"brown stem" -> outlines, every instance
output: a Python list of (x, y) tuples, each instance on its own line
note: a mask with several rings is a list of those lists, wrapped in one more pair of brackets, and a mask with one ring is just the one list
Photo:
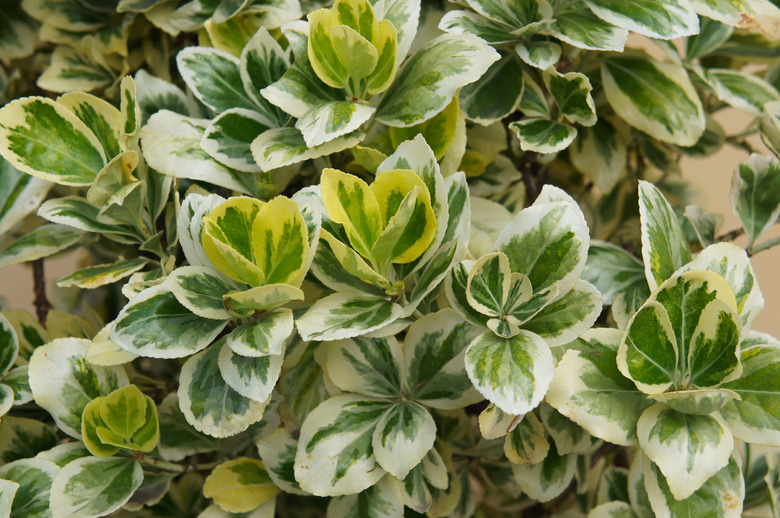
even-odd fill
[(715, 238), (717, 242), (729, 241), (736, 239), (744, 234), (744, 228), (738, 228), (723, 234)]
[(45, 326), (48, 313), (51, 307), (51, 305), (47, 298), (46, 291), (44, 271), (44, 261), (42, 257), (32, 262), (34, 290), (34, 304), (38, 320), (41, 325)]

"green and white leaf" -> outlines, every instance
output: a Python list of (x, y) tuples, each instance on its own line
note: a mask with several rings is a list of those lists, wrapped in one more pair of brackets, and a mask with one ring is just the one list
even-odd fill
[(291, 309), (282, 308), (267, 313), (258, 319), (246, 322), (235, 329), (227, 336), (227, 345), (237, 354), (248, 357), (256, 357), (270, 355), (280, 355), (283, 351), (283, 344), (294, 331), (294, 321)]
[(550, 444), (547, 438), (547, 433), (540, 419), (533, 413), (526, 413), (507, 435), (504, 444), (504, 452), (510, 462), (515, 464), (538, 465), (546, 458), (550, 448)]
[[(15, 494), (10, 495), (13, 503), (5, 516), (12, 518), (45, 518), (53, 515), (54, 510), (50, 508), (49, 500), (53, 482), (60, 471), (60, 467), (48, 460), (28, 458), (6, 464), (0, 468), (0, 480), (6, 481), (18, 484)], [(0, 507), (0, 512), (5, 511)]]
[(29, 385), (28, 365), (23, 365), (12, 369), (5, 374), (2, 379), (2, 384), (10, 389), (13, 393), (13, 406), (23, 405), (32, 401), (33, 397), (31, 389)]
[(89, 365), (86, 356), (90, 341), (85, 339), (73, 338), (59, 338), (35, 349), (30, 359), (29, 370), (29, 382), (36, 404), (50, 413), (61, 430), (75, 438), (81, 438), (81, 414), (88, 402), (95, 398), (109, 393), (129, 383), (123, 367), (102, 367)]
[(285, 127), (268, 130), (258, 136), (251, 144), (251, 149), (255, 160), (262, 170), (267, 171), (311, 159), (339, 152), (359, 144), (366, 135), (359, 131), (339, 137), (312, 148), (308, 147), (300, 131), (294, 128)]
[(492, 63), (500, 58), (499, 54), (490, 47), (482, 40), (470, 34), (445, 34), (432, 40), (410, 57), (399, 71), (391, 86), (384, 94), (376, 111), (376, 119), (390, 126), (403, 127), (411, 126), (427, 120), (443, 109), (450, 103), (458, 88), (475, 81), (485, 73)]
[(238, 434), (262, 419), (268, 401), (260, 402), (244, 397), (228, 385), (221, 374), (218, 362), (223, 340), (190, 358), (182, 366), (178, 392), (180, 408), (188, 422), (197, 430), (213, 437), (222, 438)]
[(372, 441), (373, 433), (381, 417), (391, 407), (393, 403), (354, 395), (338, 395), (324, 402), (311, 412), (301, 427), (295, 463), (295, 477), (303, 490), (318, 496), (334, 496), (358, 493), (378, 482), (386, 473), (377, 463), (373, 452)]
[(179, 358), (188, 356), (202, 350), (213, 341), (227, 324), (227, 320), (213, 320), (209, 318), (203, 318), (193, 313), (179, 302), (173, 292), (166, 285), (157, 285), (146, 289), (131, 299), (116, 318), (110, 339), (128, 352), (142, 356), (157, 358)]
[[(90, 91), (102, 88), (107, 86), (116, 79), (115, 73), (111, 70), (101, 56), (96, 56), (88, 52), (83, 52), (68, 45), (58, 45), (52, 54), (49, 65), (37, 79), (36, 85), (42, 89), (62, 93), (72, 91)], [(43, 25), (44, 29), (50, 24)]]
[(433, 446), (436, 438), (436, 426), (430, 413), (418, 403), (413, 401), (404, 401), (397, 403), (387, 410), (379, 420), (373, 433), (372, 442), (373, 451), (377, 462), (382, 468), (399, 479), (404, 479), (412, 468), (419, 464)]
[[(151, 116), (148, 122), (141, 130), (141, 143), (145, 158), (149, 166), (163, 174), (177, 178), (202, 181), (244, 193), (254, 193), (257, 181), (253, 175), (236, 171), (216, 161), (202, 149), (200, 143), (209, 125), (209, 120), (187, 117), (168, 110), (161, 110)], [(176, 150), (173, 154), (170, 150)]]
[(637, 518), (630, 505), (630, 504), (624, 501), (613, 501), (601, 504), (593, 508), (588, 514), (588, 518)]
[(74, 286), (85, 289), (92, 289), (119, 281), (142, 269), (150, 262), (144, 258), (134, 258), (136, 259), (120, 260), (113, 263), (86, 267), (61, 278), (57, 282), (57, 286), (62, 287), (67, 287)]
[(582, 337), (590, 343), (589, 349), (567, 351), (559, 363), (549, 390), (546, 396), (546, 401), (564, 415), (584, 428), (593, 435), (612, 443), (627, 446), (636, 445), (636, 423), (643, 410), (650, 404), (642, 393), (636, 390), (632, 382), (621, 375), (616, 366), (616, 352), (622, 338), (622, 331), (611, 329), (588, 330)]
[(33, 52), (38, 41), (39, 24), (22, 9), (21, 0), (10, 1), (5, 7), (0, 22), (2, 29), (0, 39), (0, 57), (7, 60), (26, 57)]
[(386, 475), (378, 483), (359, 493), (335, 497), (331, 499), (327, 509), (327, 516), (345, 518), (397, 518), (403, 516), (404, 506), (399, 494), (398, 483), (392, 476)]
[(19, 351), (19, 341), (15, 329), (5, 316), (0, 313), (0, 376), (6, 373), (13, 366), (17, 359)]
[(304, 494), (294, 476), (294, 464), (297, 447), (297, 440), (285, 428), (281, 427), (255, 443), (266, 470), (276, 486), (287, 493), (303, 495)]
[(194, 314), (207, 319), (228, 320), (232, 318), (223, 305), (223, 295), (232, 290), (233, 286), (213, 270), (202, 266), (185, 266), (176, 269), (166, 279), (163, 284), (175, 297), (179, 303)]
[(561, 116), (565, 117), (570, 123), (578, 123), (586, 127), (594, 125), (597, 120), (594, 101), (591, 95), (592, 86), (587, 76), (577, 72), (569, 72), (565, 74), (560, 74), (552, 68), (544, 72), (543, 77), (545, 85), (558, 106)]
[(721, 409), (721, 415), (737, 439), (753, 443), (780, 446), (780, 412), (778, 404), (780, 400), (780, 385), (778, 375), (780, 368), (780, 349), (772, 345), (759, 345), (744, 349), (741, 355), (742, 375), (739, 379), (726, 383), (720, 387), (736, 392), (742, 398), (732, 400)]
[(296, 320), (296, 325), (301, 336), (305, 340), (337, 340), (361, 335), (380, 328), (394, 321), (400, 316), (401, 306), (386, 299), (353, 293), (336, 293), (316, 301), (303, 316)]
[(110, 160), (120, 153), (119, 136), (119, 131), (121, 123), (121, 112), (106, 101), (87, 93), (81, 92), (71, 92), (57, 97), (57, 104), (67, 107), (71, 111), (88, 127), (101, 143), (106, 159)]
[(667, 40), (697, 34), (699, 30), (698, 17), (687, 0), (641, 0), (629, 3), (606, 0), (586, 0), (587, 6), (600, 18), (619, 27), (653, 38)]
[(401, 396), (402, 388), (403, 361), (401, 348), (397, 340), (393, 336), (386, 338), (371, 338), (359, 337), (331, 342), (326, 345), (326, 353), (324, 367), (330, 379), (342, 391), (384, 398), (396, 398)]
[(51, 182), (24, 173), (18, 170), (6, 160), (0, 157), (0, 199), (4, 200), (0, 208), (0, 235), (5, 234), (31, 213), (37, 209), (53, 185)]
[(514, 111), (519, 103), (524, 90), (523, 71), (521, 64), (513, 54), (509, 54), (491, 65), (489, 69), (476, 81), (463, 87), (458, 94), (459, 106), (466, 118), (482, 125), (488, 125), (508, 115)]
[(290, 56), (269, 33), (265, 27), (261, 27), (243, 48), (239, 60), (240, 68), (239, 72), (245, 91), (255, 103), (255, 110), (263, 115), (265, 119), (271, 122), (273, 126), (279, 126), (285, 123), (288, 117), (282, 110), (271, 105), (260, 93), (262, 89), (280, 79), (290, 66)]
[(472, 11), (458, 10), (453, 9), (445, 14), (441, 19), (437, 27), (446, 32), (456, 34), (462, 34), (471, 33), (481, 38), (492, 45), (498, 45), (515, 42), (517, 38), (511, 32), (510, 28)]
[(749, 29), (759, 29), (770, 35), (775, 35), (780, 24), (780, 10), (768, 0), (691, 0), (691, 6), (701, 15), (735, 27)]
[(552, 347), (565, 344), (575, 339), (592, 326), (600, 314), (602, 308), (601, 295), (595, 287), (586, 281), (578, 280), (574, 287), (562, 297), (546, 305), (523, 323), (523, 329), (535, 333), (541, 337)]
[(675, 214), (668, 202), (658, 188), (646, 181), (640, 181), (639, 190), (639, 204), (642, 234), (642, 255), (645, 266), (645, 272), (649, 288), (653, 291), (664, 281), (670, 277), (682, 266), (691, 261), (691, 255), (681, 227)]
[(377, 0), (373, 6), (377, 19), (381, 20), (386, 19), (390, 21), (396, 29), (397, 47), (397, 65), (403, 61), (407, 54), (417, 33), (418, 26), (421, 12), (421, 0)]
[(414, 400), (434, 408), (452, 410), (476, 403), (481, 397), (474, 388), (465, 370), (465, 350), (481, 330), (465, 322), (453, 309), (445, 309), (438, 312), (428, 314), (417, 320), (408, 328), (403, 346), (405, 380)]
[(550, 406), (544, 404), (539, 407), (539, 414), (545, 427), (556, 446), (556, 451), (561, 455), (566, 455), (571, 453), (578, 454), (587, 454), (593, 445), (591, 436), (588, 432)]
[(186, 47), (177, 54), (176, 60), (179, 71), (188, 87), (201, 102), (216, 112), (221, 113), (232, 108), (256, 109), (254, 101), (250, 99), (245, 89), (240, 75), (238, 59), (226, 52), (217, 49), (205, 47)]
[(73, 461), (65, 466), (54, 479), (51, 490), (51, 506), (53, 518), (95, 518), (112, 513), (126, 503), (143, 481), (143, 471), (140, 464), (132, 459), (113, 457), (104, 458), (98, 457), (85, 457)]
[(725, 466), (709, 479), (696, 491), (690, 496), (684, 499), (677, 499), (657, 466), (645, 459), (643, 463), (644, 484), (649, 498), (649, 502), (656, 517), (663, 518), (693, 518), (701, 515), (702, 509), (706, 509), (711, 516), (718, 518), (739, 518), (742, 514), (743, 502), (745, 494), (745, 484), (739, 461), (732, 457)]
[(275, 386), (280, 374), (284, 355), (273, 355), (254, 357), (246, 357), (236, 354), (225, 342), (221, 347), (218, 361), (220, 371), (225, 382), (234, 390), (245, 397), (263, 403), (268, 402), (272, 391)]
[(63, 185), (83, 186), (91, 184), (97, 174), (106, 163), (106, 158), (99, 140), (86, 125), (72, 112), (65, 107), (49, 99), (38, 97), (28, 97), (7, 103), (0, 111), (0, 154), (20, 171)]
[[(500, 233), (495, 241), (494, 250), (504, 252), (509, 259), (511, 270), (527, 275), (535, 291), (539, 292), (553, 285), (557, 286), (559, 294), (564, 294), (575, 285), (585, 266), (589, 241), (589, 231), (582, 212), (573, 200), (560, 189), (547, 185), (543, 189), (535, 204), (519, 212)], [(559, 200), (547, 202), (550, 196), (562, 196)]]
[(680, 65), (672, 63), (659, 63), (649, 58), (639, 55), (614, 57), (604, 60), (602, 68), (602, 79), (607, 99), (617, 114), (630, 125), (662, 141), (682, 146), (691, 146), (697, 143), (704, 131), (706, 122), (701, 102), (684, 68)]
[(546, 41), (530, 41), (523, 43), (519, 43), (515, 48), (518, 55), (526, 64), (541, 70), (547, 70), (559, 60), (561, 55), (561, 46), (557, 43)]
[(185, 95), (181, 89), (169, 82), (149, 73), (143, 69), (139, 69), (134, 76), (137, 92), (137, 102), (144, 122), (148, 121), (151, 115), (161, 110), (169, 110), (182, 115), (189, 116), (197, 115), (199, 111), (196, 103), (192, 97)]
[(606, 22), (595, 15), (592, 11), (588, 9), (584, 2), (576, 1), (565, 5), (560, 10), (556, 9), (554, 21), (546, 31), (553, 36), (568, 44), (581, 49), (623, 52), (629, 31)]
[(2, 426), (0, 430), (0, 464), (5, 464), (22, 459), (28, 459), (34, 457), (39, 453), (50, 449), (57, 445), (58, 440), (54, 433), (49, 425), (38, 420), (20, 417), (2, 416)]
[(160, 441), (157, 447), (161, 457), (165, 460), (174, 462), (179, 461), (189, 456), (216, 450), (219, 445), (219, 441), (198, 431), (190, 425), (179, 407), (179, 401), (176, 393), (171, 393), (165, 397), (157, 409), (160, 431)]
[(56, 224), (45, 224), (32, 231), (26, 233), (12, 242), (0, 252), (0, 267), (50, 256), (74, 245), (80, 241), (83, 235), (83, 231)]
[(577, 130), (571, 126), (545, 118), (537, 117), (530, 117), (509, 124), (509, 127), (520, 140), (520, 146), (523, 151), (532, 151), (544, 154), (555, 153), (565, 149), (573, 142), (577, 134)]
[(740, 110), (757, 117), (763, 115), (765, 111), (764, 106), (768, 103), (780, 100), (780, 93), (769, 83), (753, 74), (736, 70), (711, 68), (699, 72), (700, 77), (713, 89), (719, 99)]
[(499, 337), (491, 333), (485, 333), (476, 338), (468, 347), (465, 360), (466, 370), (473, 384), (484, 397), (509, 414), (524, 414), (536, 407), (541, 401), (552, 380), (555, 366), (549, 347), (542, 338), (533, 333), (522, 330), (517, 335), (507, 339)]
[(715, 416), (681, 414), (661, 404), (655, 404), (643, 412), (637, 423), (637, 436), (642, 450), (659, 468), (663, 474), (675, 499), (684, 499), (689, 497), (722, 468), (728, 464), (734, 445), (731, 432)]
[(777, 221), (780, 214), (780, 161), (775, 158), (754, 153), (744, 162), (737, 167), (734, 173), (731, 190), (731, 201), (733, 210), (744, 227), (749, 239), (749, 249), (753, 246), (757, 237), (764, 233)]
[(336, 101), (320, 105), (307, 111), (304, 115), (299, 118), (295, 126), (300, 131), (307, 146), (311, 148), (322, 145), (335, 139), (355, 132), (366, 122), (371, 118), (375, 111), (374, 107), (354, 101)]
[(256, 112), (243, 108), (232, 108), (219, 114), (206, 128), (200, 143), (203, 150), (220, 163), (237, 170), (250, 173), (262, 171), (254, 160), (251, 149), (251, 144), (257, 136), (272, 127), (272, 123)]
[(609, 304), (617, 293), (624, 291), (635, 284), (646, 282), (644, 268), (642, 262), (622, 248), (604, 241), (591, 240), (586, 265), (581, 277), (594, 285), (601, 294), (603, 303)]
[(567, 455), (559, 455), (555, 448), (555, 444), (550, 442), (550, 450), (542, 462), (534, 465), (524, 464), (513, 464), (512, 469), (515, 479), (524, 493), (533, 499), (542, 502), (548, 502), (561, 494), (569, 485), (574, 477), (577, 456), (573, 454)]
[(569, 149), (569, 155), (574, 166), (585, 174), (604, 192), (610, 192), (626, 170), (627, 148), (624, 136), (609, 119), (599, 118), (595, 125), (580, 129), (578, 133), (579, 137)]

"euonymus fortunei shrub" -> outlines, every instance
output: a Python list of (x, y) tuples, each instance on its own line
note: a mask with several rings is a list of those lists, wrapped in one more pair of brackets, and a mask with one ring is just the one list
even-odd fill
[[(767, 233), (780, 216), (780, 9), (771, 0), (468, 0), (453, 3), (413, 0), (109, 0), (6, 0), (0, 13), (0, 266), (33, 262), (36, 315), (5, 305), (0, 313), (0, 518), (164, 517), (222, 518), (579, 517), (780, 517), (780, 385), (780, 341), (753, 328), (765, 304), (749, 257), (779, 243)], [(726, 145), (752, 152), (734, 171), (730, 202), (741, 227), (721, 230), (720, 217), (698, 206), (680, 159), (709, 156)], [(80, 251), (79, 265), (46, 296), (44, 258)], [(721, 126), (719, 113), (728, 106), (753, 117), (746, 129)]]

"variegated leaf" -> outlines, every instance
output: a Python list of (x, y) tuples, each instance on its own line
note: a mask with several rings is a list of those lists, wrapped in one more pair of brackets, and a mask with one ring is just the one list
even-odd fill
[(560, 495), (572, 481), (576, 467), (576, 455), (559, 455), (555, 448), (555, 444), (551, 442), (549, 452), (541, 463), (532, 465), (524, 464), (512, 464), (512, 470), (516, 480), (525, 494), (532, 498), (541, 502), (547, 502)]
[(403, 354), (405, 363), (406, 385), (411, 392), (413, 399), (433, 408), (448, 409), (456, 409), (476, 402), (481, 397), (474, 389), (465, 370), (465, 350), (480, 331), (466, 322), (452, 309), (445, 309), (438, 312), (428, 314), (416, 321), (408, 328), (403, 346)]
[(780, 25), (780, 10), (769, 1), (763, 0), (691, 0), (692, 7), (701, 15), (735, 27), (749, 29), (759, 29), (770, 35), (775, 35)]
[(259, 440), (255, 443), (264, 466), (275, 485), (287, 493), (298, 494), (304, 494), (294, 476), (294, 464), (297, 447), (297, 441), (286, 428), (282, 427)]
[(208, 125), (203, 134), (200, 144), (203, 150), (220, 163), (237, 170), (250, 173), (261, 172), (260, 168), (255, 161), (251, 149), (251, 145), (255, 138), (271, 127), (271, 123), (264, 117), (253, 111), (243, 108), (232, 108), (221, 113)]
[(691, 261), (691, 255), (681, 227), (675, 214), (668, 202), (657, 188), (649, 182), (640, 181), (639, 192), (639, 204), (642, 233), (642, 255), (644, 262), (647, 281), (651, 291), (655, 289), (683, 265)]
[(508, 432), (504, 445), (504, 452), (511, 463), (516, 464), (537, 465), (544, 461), (550, 449), (550, 444), (548, 440), (546, 431), (542, 423), (534, 413), (526, 413), (520, 420), (512, 430)]
[(492, 45), (497, 45), (514, 42), (516, 38), (511, 32), (510, 28), (472, 11), (460, 10), (453, 9), (445, 14), (441, 19), (437, 28), (449, 33), (458, 34), (471, 33), (481, 38)]
[(567, 148), (575, 139), (577, 131), (574, 127), (545, 118), (537, 117), (531, 117), (510, 123), (509, 127), (520, 140), (520, 146), (523, 151), (532, 151), (544, 154), (555, 153)]
[(57, 286), (62, 287), (76, 286), (85, 289), (93, 289), (104, 285), (113, 283), (125, 278), (142, 269), (148, 264), (148, 260), (144, 258), (138, 258), (134, 259), (121, 260), (108, 264), (92, 266), (81, 269), (57, 280)]
[[(161, 110), (151, 116), (146, 125), (141, 129), (140, 136), (144, 156), (150, 167), (168, 176), (202, 181), (244, 193), (254, 193), (257, 182), (253, 175), (237, 171), (216, 161), (202, 149), (200, 143), (209, 124), (208, 120), (187, 117), (168, 110)], [(176, 153), (170, 153), (170, 149), (177, 149)]]
[(372, 444), (373, 450), (377, 463), (385, 470), (399, 479), (404, 479), (412, 468), (419, 464), (433, 446), (436, 438), (436, 426), (430, 413), (418, 403), (413, 401), (403, 401), (395, 404), (384, 413), (377, 423), (373, 433)]
[(121, 121), (121, 112), (109, 103), (95, 96), (82, 92), (72, 92), (57, 97), (57, 103), (68, 108), (89, 128), (101, 144), (106, 159), (110, 160), (120, 153), (119, 136)]
[(127, 502), (143, 481), (143, 471), (140, 464), (133, 459), (113, 457), (106, 458), (96, 457), (87, 457), (71, 461), (55, 476), (51, 491), (52, 518), (95, 518), (112, 513)]
[(675, 499), (684, 499), (689, 497), (722, 468), (728, 464), (734, 445), (731, 432), (715, 416), (682, 414), (657, 403), (643, 412), (637, 423), (637, 436), (642, 450), (662, 472)]
[(50, 449), (57, 445), (57, 438), (49, 425), (38, 420), (20, 417), (2, 416), (2, 426), (0, 430), (0, 465), (23, 459), (35, 457), (39, 453)]
[(480, 335), (468, 347), (465, 360), (466, 370), (472, 382), (482, 395), (504, 411), (511, 414), (523, 414), (533, 409), (540, 403), (550, 384), (554, 371), (554, 361), (548, 345), (536, 334), (521, 330), (519, 334), (507, 339), (488, 333)]
[(588, 128), (581, 129), (578, 133), (579, 137), (569, 149), (570, 157), (574, 166), (585, 174), (604, 192), (610, 192), (626, 170), (627, 148), (624, 136), (609, 119), (599, 118), (595, 125)]
[(19, 353), (19, 340), (12, 324), (0, 313), (0, 377), (11, 369), (16, 361)]
[(589, 433), (574, 422), (548, 405), (544, 404), (539, 407), (539, 414), (546, 430), (549, 434), (556, 446), (556, 450), (560, 455), (575, 454), (583, 454), (588, 453), (593, 444), (592, 439)]
[(300, 131), (307, 146), (311, 148), (322, 145), (335, 139), (352, 133), (357, 130), (372, 117), (376, 108), (354, 101), (338, 101), (323, 104), (311, 109), (298, 119), (295, 126)]
[(600, 294), (594, 286), (583, 280), (578, 280), (574, 287), (562, 297), (546, 305), (523, 323), (523, 328), (540, 336), (551, 346), (558, 346), (569, 342), (575, 339), (592, 326), (600, 314), (602, 307)]
[(0, 23), (3, 28), (0, 38), (0, 56), (7, 60), (26, 57), (33, 52), (37, 43), (39, 26), (37, 21), (24, 11), (21, 0), (12, 0), (5, 6)]
[(366, 135), (359, 131), (339, 137), (312, 148), (307, 145), (300, 131), (294, 128), (274, 128), (261, 134), (251, 143), (251, 149), (255, 160), (262, 170), (267, 171), (311, 159), (345, 150), (360, 143)]
[(29, 214), (35, 211), (46, 196), (53, 184), (49, 181), (26, 174), (18, 170), (6, 160), (0, 157), (0, 199), (5, 200), (0, 209), (0, 235), (4, 234), (13, 228)]
[(374, 10), (378, 19), (385, 19), (390, 21), (396, 29), (397, 49), (397, 65), (403, 61), (411, 46), (417, 32), (421, 9), (421, 0), (378, 0), (373, 3)]
[(617, 293), (621, 292), (638, 283), (645, 283), (645, 274), (642, 262), (622, 248), (604, 241), (593, 240), (590, 244), (586, 266), (582, 274), (582, 278), (595, 285), (601, 294), (602, 302), (609, 304)]
[(763, 115), (765, 111), (764, 106), (768, 103), (780, 100), (780, 93), (769, 83), (755, 75), (742, 71), (727, 69), (712, 68), (710, 69), (698, 69), (700, 77), (714, 90), (718, 98), (735, 108), (757, 117)]
[(680, 65), (672, 63), (660, 63), (642, 56), (620, 56), (604, 60), (602, 68), (602, 79), (607, 99), (617, 114), (632, 126), (662, 141), (683, 146), (691, 146), (697, 143), (705, 129), (705, 117), (701, 102), (684, 68)]
[(478, 79), (500, 56), (482, 40), (470, 34), (457, 35), (446, 34), (429, 42), (409, 58), (398, 74), (390, 88), (385, 92), (377, 109), (376, 119), (390, 126), (407, 127), (427, 120), (446, 107), (452, 99), (457, 89)]
[(295, 476), (303, 490), (319, 496), (334, 496), (358, 493), (378, 482), (386, 472), (377, 464), (372, 445), (373, 432), (382, 415), (392, 406), (391, 402), (373, 399), (355, 395), (340, 395), (325, 401), (310, 413), (301, 429), (295, 463)]
[(86, 356), (90, 341), (76, 338), (59, 338), (35, 349), (29, 364), (29, 381), (36, 404), (50, 413), (61, 430), (73, 437), (81, 438), (81, 413), (89, 401), (128, 384), (128, 379), (123, 367), (102, 367), (89, 365)]
[(50, 256), (74, 245), (82, 238), (83, 232), (63, 225), (55, 224), (45, 224), (23, 235), (12, 242), (0, 252), (0, 267)]
[(244, 108), (250, 110), (255, 110), (255, 103), (247, 94), (240, 76), (239, 67), (239, 60), (226, 52), (206, 47), (187, 47), (177, 54), (177, 65), (180, 73), (190, 89), (199, 100), (214, 111), (220, 113), (232, 108)]
[(606, 21), (623, 28), (649, 37), (668, 40), (698, 33), (699, 27), (698, 18), (687, 0), (642, 0), (629, 4), (607, 0), (585, 0), (588, 7), (598, 16)]
[(46, 180), (66, 185), (80, 186), (89, 185), (106, 163), (106, 157), (99, 140), (84, 122), (65, 107), (49, 99), (38, 97), (28, 97), (8, 103), (0, 111), (0, 149), (4, 158), (21, 171)]
[(241, 52), (239, 63), (240, 67), (240, 75), (245, 91), (254, 101), (256, 105), (255, 110), (260, 112), (269, 121), (275, 126), (283, 125), (287, 120), (287, 115), (280, 109), (272, 105), (261, 95), (260, 91), (281, 78), (290, 66), (290, 59), (289, 52), (282, 49), (278, 42), (270, 35), (266, 27), (261, 27), (248, 42)]
[(403, 361), (401, 348), (395, 337), (381, 338), (371, 338), (358, 337), (350, 339), (342, 340), (328, 343), (324, 367), (329, 377), (338, 388), (344, 391), (377, 397), (392, 398), (402, 396), (402, 369)]
[[(557, 286), (560, 294), (564, 294), (575, 285), (585, 265), (589, 243), (589, 234), (587, 225), (580, 209), (570, 197), (559, 189), (548, 185), (544, 187), (542, 193), (536, 203), (518, 213), (497, 237), (494, 249), (505, 253), (509, 259), (511, 270), (527, 275), (536, 293), (553, 285)], [(561, 196), (558, 200), (547, 202), (548, 196)]]
[(56, 511), (50, 507), (49, 499), (52, 494), (52, 485), (60, 471), (59, 467), (51, 461), (33, 458), (27, 458), (6, 464), (0, 468), (0, 480), (6, 481), (18, 484), (16, 494), (11, 496), (13, 503), (7, 511), (9, 518), (44, 518), (55, 515)]
[(613, 51), (622, 52), (628, 37), (628, 30), (618, 27), (599, 18), (590, 10), (582, 0), (560, 5), (560, 10), (556, 9), (554, 21), (547, 31), (555, 37), (568, 44), (581, 49)]
[(280, 374), (283, 360), (283, 354), (254, 357), (247, 357), (236, 354), (225, 342), (219, 354), (219, 369), (225, 382), (234, 390), (245, 397), (263, 403), (267, 403)]
[(739, 462), (732, 457), (723, 468), (710, 478), (697, 490), (687, 498), (677, 499), (658, 467), (645, 458), (643, 467), (644, 483), (652, 510), (656, 517), (663, 518), (692, 518), (700, 516), (702, 509), (707, 509), (712, 516), (718, 518), (737, 518), (742, 516), (742, 504), (745, 494), (745, 483)]
[(304, 315), (296, 320), (296, 325), (301, 336), (305, 340), (334, 340), (348, 338), (361, 335), (382, 327), (394, 321), (400, 316), (401, 306), (389, 300), (372, 296), (358, 294), (353, 292), (332, 294), (315, 302)]
[(223, 378), (219, 366), (218, 361), (223, 341), (219, 341), (204, 351), (193, 356), (184, 363), (181, 370), (178, 393), (180, 408), (189, 423), (198, 431), (217, 438), (229, 437), (245, 430), (252, 424), (261, 420), (268, 401), (258, 402), (243, 396), (230, 387)]
[(164, 398), (162, 402), (157, 408), (160, 430), (160, 441), (157, 447), (162, 458), (168, 461), (179, 461), (188, 456), (216, 450), (220, 441), (201, 433), (190, 425), (179, 407), (178, 397), (176, 393), (171, 393)]
[(747, 160), (739, 165), (734, 173), (731, 190), (731, 201), (733, 210), (740, 220), (749, 238), (748, 250), (752, 248), (757, 237), (769, 229), (777, 220), (780, 215), (780, 161), (774, 158), (753, 153)]
[(780, 412), (778, 412), (778, 401), (780, 401), (780, 379), (777, 374), (780, 367), (780, 349), (772, 345), (759, 345), (745, 348), (741, 353), (742, 375), (739, 379), (726, 383), (720, 387), (736, 392), (742, 398), (732, 400), (721, 409), (721, 414), (736, 438), (747, 442), (775, 446), (780, 445)]
[(509, 54), (493, 64), (478, 80), (462, 88), (458, 95), (460, 107), (467, 119), (483, 125), (488, 125), (514, 112), (523, 94), (524, 86), (522, 65), (513, 54)]
[(171, 273), (163, 284), (176, 298), (179, 303), (196, 315), (205, 318), (219, 320), (228, 320), (232, 317), (225, 309), (223, 302), (223, 295), (232, 290), (233, 287), (214, 271), (206, 267), (198, 266), (185, 266), (176, 269)]
[(577, 72), (569, 72), (565, 74), (560, 74), (552, 69), (548, 69), (543, 75), (545, 85), (558, 106), (561, 115), (572, 123), (578, 123), (586, 127), (595, 125), (597, 119), (595, 111), (595, 105), (591, 93), (592, 87), (587, 76)]
[(616, 364), (617, 350), (622, 338), (621, 331), (610, 329), (589, 330), (582, 338), (590, 343), (588, 349), (567, 351), (559, 363), (546, 398), (547, 402), (564, 415), (584, 428), (593, 435), (615, 444), (627, 446), (636, 444), (636, 423), (643, 410), (650, 404), (642, 393), (636, 390), (633, 384), (618, 371)]
[(273, 498), (279, 491), (272, 481), (262, 462), (256, 459), (245, 457), (241, 457), (234, 459), (228, 460), (218, 465), (204, 481), (203, 490), (204, 497), (213, 498), (215, 503), (224, 510), (233, 513), (245, 513), (253, 510)]
[(601, 504), (593, 508), (588, 515), (588, 518), (637, 518), (637, 515), (633, 511), (629, 503), (622, 501), (613, 501)]
[(111, 340), (127, 351), (137, 355), (158, 358), (176, 358), (185, 357), (199, 351), (211, 343), (227, 324), (227, 320), (215, 320), (200, 317), (189, 310), (180, 303), (172, 291), (164, 285), (157, 285), (146, 289), (131, 299), (118, 315), (110, 336)]
[(385, 475), (379, 482), (360, 493), (335, 497), (331, 499), (327, 509), (327, 516), (345, 518), (400, 518), (404, 512), (404, 504), (401, 500), (398, 491), (398, 482), (390, 475)]
[(185, 95), (181, 89), (169, 82), (149, 73), (141, 68), (134, 76), (137, 92), (137, 102), (142, 115), (141, 119), (144, 123), (156, 112), (162, 110), (169, 110), (181, 115), (190, 116), (196, 115), (199, 111), (194, 99)]
[(257, 319), (242, 324), (231, 332), (227, 337), (227, 345), (237, 354), (248, 357), (256, 357), (270, 355), (282, 355), (284, 341), (290, 336), (294, 328), (294, 323), (292, 311), (288, 309), (278, 309), (268, 313)]

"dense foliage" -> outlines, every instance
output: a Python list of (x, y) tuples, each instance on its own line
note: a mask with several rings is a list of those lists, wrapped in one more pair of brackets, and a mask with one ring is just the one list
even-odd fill
[[(749, 258), (779, 242), (764, 236), (780, 214), (780, 9), (768, 0), (470, 0), (449, 4), (417, 0), (215, 0), (6, 0), (0, 13), (0, 266), (33, 262), (37, 315), (6, 307), (0, 317), (0, 517), (372, 517), (741, 517), (743, 510), (780, 517), (780, 429), (780, 341), (752, 328), (765, 303)], [(721, 234), (719, 217), (695, 205), (679, 161), (735, 145), (752, 152), (757, 133), (767, 148), (735, 166), (731, 205), (743, 227)], [(43, 282), (44, 257), (80, 251), (82, 267), (57, 281), (61, 291), (50, 308)], [(755, 118), (744, 132), (722, 127), (713, 115), (730, 106)], [(746, 248), (732, 243), (745, 234)]]

